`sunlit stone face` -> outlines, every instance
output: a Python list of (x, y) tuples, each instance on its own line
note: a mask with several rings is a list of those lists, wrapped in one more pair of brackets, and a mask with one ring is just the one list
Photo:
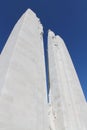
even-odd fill
[(44, 58), (43, 39), (42, 35), (43, 31), (43, 28), (39, 20), (36, 16), (34, 12), (33, 12), (29, 9), (23, 15), (19, 20), (15, 26), (3, 50), (1, 55), (0, 68), (1, 69), (0, 74), (0, 91), (1, 95), (0, 100), (0, 130), (48, 130), (49, 128), (48, 119), (48, 115), (46, 95), (46, 88), (45, 67)]
[(19, 20), (15, 26), (1, 54), (0, 59), (0, 130), (87, 130), (87, 104), (82, 91), (77, 75), (71, 60), (70, 56), (66, 47), (63, 40), (59, 36), (55, 36), (53, 32), (49, 30), (48, 35), (48, 60), (49, 66), (48, 64), (49, 74), (49, 93), (48, 95), (49, 99), (49, 103), (47, 103), (46, 79), (45, 66), (44, 54), (43, 39), (43, 27), (40, 22), (35, 13), (29, 9), (28, 9)]
[(87, 104), (84, 95), (82, 91), (81, 86), (79, 81), (74, 67), (67, 49), (64, 42), (59, 36), (55, 36), (55, 34), (51, 31), (49, 29), (48, 38), (48, 52), (49, 66), (50, 84), (50, 94), (49, 92), (50, 97), (49, 100), (50, 122), (51, 129), (68, 130), (86, 130), (87, 128), (87, 122), (86, 124), (87, 116)]

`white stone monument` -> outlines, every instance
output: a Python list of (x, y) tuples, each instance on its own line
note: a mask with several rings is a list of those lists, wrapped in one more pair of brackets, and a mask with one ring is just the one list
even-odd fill
[(33, 12), (29, 9), (24, 14), (17, 23), (14, 28), (4, 48), (0, 57), (0, 130), (48, 130), (48, 121), (47, 123), (48, 117), (48, 113), (46, 95), (46, 82), (44, 57), (43, 42), (43, 38), (42, 34), (43, 32), (43, 28), (39, 20)]
[(15, 26), (2, 52), (0, 58), (0, 130), (87, 130), (87, 104), (85, 99), (75, 70), (73, 65), (69, 54), (63, 41), (60, 37), (55, 35), (52, 31), (49, 31), (48, 38), (48, 51), (49, 73), (49, 80), (50, 84), (49, 95), (49, 103), (47, 103), (46, 81), (45, 66), (44, 54), (43, 39), (43, 28), (40, 22), (35, 13), (28, 9), (19, 20)]
[(56, 35), (51, 31), (49, 29), (48, 38), (48, 50), (49, 68), (49, 74), (50, 84), (49, 103), (49, 110), (50, 126), (52, 130), (87, 130), (87, 103), (83, 94), (80, 83), (79, 81), (74, 67), (67, 49), (66, 48), (66, 47), (63, 40), (58, 36), (54, 36)]

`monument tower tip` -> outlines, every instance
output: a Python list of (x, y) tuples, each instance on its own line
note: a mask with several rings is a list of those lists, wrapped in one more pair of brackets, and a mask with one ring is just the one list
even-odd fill
[(36, 13), (32, 10), (29, 8), (25, 11), (25, 14), (30, 14), (36, 16)]
[(49, 28), (48, 32), (48, 36), (52, 36), (51, 37), (55, 36), (55, 33), (51, 30)]
[(48, 40), (50, 36), (55, 42), (57, 41), (59, 43), (58, 41), (64, 42), (64, 41), (61, 36), (55, 34), (53, 31), (49, 29), (48, 32)]
[(34, 11), (32, 11), (29, 7), (24, 13), (23, 15), (25, 20), (23, 22), (27, 21), (28, 22), (29, 20), (29, 24), (31, 20), (31, 23), (35, 26), (33, 27), (38, 28), (40, 34), (43, 34), (43, 25), (41, 23), (40, 18), (38, 18), (38, 17)]

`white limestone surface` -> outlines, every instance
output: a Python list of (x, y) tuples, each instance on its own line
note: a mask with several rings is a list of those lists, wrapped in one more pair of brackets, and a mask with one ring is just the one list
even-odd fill
[(42, 25), (41, 25), (39, 20), (33, 12), (29, 9), (28, 9), (20, 19), (19, 21), (14, 28), (14, 29), (11, 34), (1, 55), (0, 60), (0, 89), (0, 130), (48, 130), (48, 122), (46, 94), (46, 87), (45, 68), (44, 57), (43, 40), (42, 36), (43, 30)]
[(49, 68), (50, 87), (49, 100), (50, 98), (49, 107), (49, 114), (50, 126), (52, 130), (87, 130), (87, 104), (83, 93), (81, 87), (79, 80), (77, 76), (76, 72), (69, 54), (64, 42), (59, 36), (55, 36), (55, 34), (50, 30), (49, 29), (48, 38), (48, 50)]

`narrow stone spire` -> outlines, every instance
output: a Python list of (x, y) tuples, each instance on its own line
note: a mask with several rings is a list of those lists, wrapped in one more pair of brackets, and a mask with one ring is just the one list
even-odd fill
[(64, 42), (60, 36), (55, 36), (55, 34), (51, 31), (49, 31), (48, 34), (48, 54), (49, 70), (50, 84), (49, 103), (49, 113), (50, 125), (51, 129), (58, 130), (86, 130), (87, 128), (87, 122), (86, 124), (87, 118), (87, 107), (85, 98), (77, 75), (71, 59), (68, 51), (66, 47)]

